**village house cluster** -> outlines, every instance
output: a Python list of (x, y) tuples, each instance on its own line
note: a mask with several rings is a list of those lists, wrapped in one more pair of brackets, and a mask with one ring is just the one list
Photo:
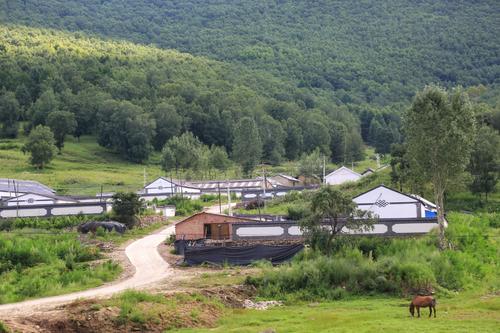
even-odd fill
[[(100, 193), (95, 196), (58, 196), (54, 190), (36, 181), (4, 179), (0, 179), (0, 218), (23, 217), (39, 217), (84, 214), (101, 214), (111, 210), (112, 200), (112, 193)], [(237, 195), (244, 202), (255, 200), (265, 200), (285, 195), (289, 192), (315, 188), (304, 186), (300, 179), (283, 174), (278, 174), (270, 177), (250, 179), (241, 179), (218, 181), (187, 181), (175, 180), (165, 177), (159, 177), (146, 185), (136, 193), (147, 202), (162, 200), (175, 195), (196, 199), (205, 194)], [(292, 239), (302, 236), (296, 225), (291, 225), (285, 216), (240, 216), (205, 213), (196, 214), (176, 223), (176, 239), (181, 240), (208, 239), (213, 240), (234, 240), (266, 238)], [(416, 195), (405, 194), (385, 186), (381, 185), (352, 199), (361, 209), (372, 212), (379, 219), (371, 234), (398, 234), (427, 232), (431, 226), (422, 222), (434, 221), (436, 216), (436, 205)], [(355, 181), (375, 171), (370, 169), (360, 174), (344, 166), (326, 175), (324, 182), (328, 184), (335, 185)], [(167, 217), (175, 216), (175, 206), (154, 206), (156, 212)]]

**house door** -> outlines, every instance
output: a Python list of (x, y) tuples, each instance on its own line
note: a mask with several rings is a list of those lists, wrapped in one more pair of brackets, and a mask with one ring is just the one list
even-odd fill
[(205, 235), (207, 239), (221, 240), (228, 239), (229, 239), (229, 224), (222, 223), (220, 224), (215, 223), (213, 224), (206, 224), (205, 227)]

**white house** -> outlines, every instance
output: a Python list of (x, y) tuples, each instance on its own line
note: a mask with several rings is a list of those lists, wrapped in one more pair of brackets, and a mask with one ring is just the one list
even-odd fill
[(300, 180), (294, 177), (284, 174), (278, 174), (278, 175), (271, 177), (267, 178), (272, 182), (274, 182), (277, 186), (290, 187), (294, 187), (300, 185)]
[(43, 205), (66, 204), (77, 203), (77, 200), (68, 197), (64, 197), (46, 194), (26, 193), (18, 196), (7, 199), (3, 201), (4, 205), (9, 206), (20, 206)]
[(331, 185), (337, 185), (342, 184), (346, 182), (354, 182), (363, 177), (362, 175), (344, 166), (343, 166), (338, 169), (325, 176), (325, 183)]
[(382, 185), (380, 185), (353, 198), (353, 201), (357, 204), (359, 209), (372, 212), (376, 216), (383, 219), (399, 219), (432, 218), (436, 217), (435, 210), (436, 206), (430, 202), (417, 196), (408, 195)]
[(155, 198), (160, 199), (164, 199), (171, 195), (181, 195), (192, 198), (198, 198), (201, 194), (201, 190), (195, 187), (188, 183), (175, 180), (168, 179), (165, 177), (160, 177), (145, 186), (139, 193), (140, 197), (147, 201), (151, 201)]

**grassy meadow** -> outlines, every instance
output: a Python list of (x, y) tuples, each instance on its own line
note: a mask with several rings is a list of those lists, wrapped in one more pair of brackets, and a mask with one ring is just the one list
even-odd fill
[[(131, 163), (118, 154), (97, 144), (93, 136), (82, 136), (79, 142), (71, 136), (67, 136), (61, 155), (57, 155), (53, 161), (43, 170), (39, 170), (31, 166), (28, 162), (28, 156), (20, 152), (26, 138), (21, 136), (17, 139), (0, 139), (0, 178), (7, 178), (35, 180), (54, 188), (59, 194), (94, 195), (100, 192), (102, 186), (104, 192), (127, 191), (136, 191), (143, 187), (144, 181), (144, 170), (146, 174), (146, 182), (152, 181), (159, 176), (165, 175), (160, 166), (161, 154), (157, 152), (153, 154), (148, 163), (143, 164)], [(217, 179), (242, 178), (241, 170), (234, 165), (224, 174), (211, 171), (194, 173), (190, 171), (180, 172), (179, 177), (190, 179)], [(295, 175), (297, 166), (295, 162), (286, 162), (278, 166), (266, 166), (266, 173), (284, 173)], [(368, 167), (376, 168), (376, 159), (368, 158), (354, 164), (354, 169), (360, 173)], [(326, 168), (327, 172), (337, 168), (336, 164), (329, 163)], [(374, 151), (371, 147), (366, 150), (366, 156), (373, 156)], [(262, 175), (262, 171), (255, 169), (254, 176)], [(386, 158), (381, 162), (388, 162)], [(175, 174), (170, 175), (175, 179)]]
[(437, 312), (437, 318), (428, 319), (428, 309), (422, 310), (420, 319), (410, 317), (408, 309), (409, 300), (400, 298), (372, 297), (355, 298), (332, 302), (310, 303), (298, 303), (270, 309), (265, 311), (237, 309), (232, 310), (223, 317), (215, 328), (193, 329), (183, 329), (172, 331), (186, 333), (221, 332), (256, 333), (271, 328), (279, 333), (292, 332), (300, 333), (355, 332), (425, 332), (434, 333), (451, 332), (456, 333), (461, 332), (466, 333), (473, 332), (492, 333), (497, 332), (500, 324), (500, 296), (459, 295), (455, 297), (438, 299)]
[[(36, 180), (54, 188), (58, 193), (71, 194), (95, 195), (100, 191), (102, 184), (104, 192), (112, 192), (118, 190), (137, 190), (142, 187), (144, 179), (144, 167), (147, 174), (147, 180), (152, 180), (162, 174), (160, 167), (153, 163), (146, 165), (134, 164), (122, 159), (119, 155), (99, 146), (93, 137), (82, 137), (78, 143), (75, 138), (68, 136), (61, 155), (57, 155), (53, 161), (43, 170), (39, 170), (31, 166), (28, 162), (28, 156), (20, 152), (25, 138), (14, 140), (0, 140), (0, 177), (21, 179)], [(156, 155), (152, 160), (160, 158)]]

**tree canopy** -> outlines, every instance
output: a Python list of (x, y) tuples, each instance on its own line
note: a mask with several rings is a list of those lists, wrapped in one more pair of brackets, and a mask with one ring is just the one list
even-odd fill
[(444, 195), (449, 186), (465, 169), (469, 162), (472, 145), (475, 137), (476, 120), (472, 106), (466, 93), (457, 88), (451, 91), (435, 86), (428, 86), (417, 94), (410, 109), (406, 112), (404, 126), (407, 142), (407, 150), (411, 171), (432, 184), (434, 189), (435, 199), (438, 209), (438, 222), (440, 226), (440, 246), (444, 249)]
[(55, 145), (55, 141), (54, 136), (49, 127), (41, 125), (39, 125), (33, 129), (30, 134), (27, 141), (23, 147), (22, 152), (30, 154), (30, 163), (37, 168), (42, 169), (53, 159), (56, 153), (57, 149)]

